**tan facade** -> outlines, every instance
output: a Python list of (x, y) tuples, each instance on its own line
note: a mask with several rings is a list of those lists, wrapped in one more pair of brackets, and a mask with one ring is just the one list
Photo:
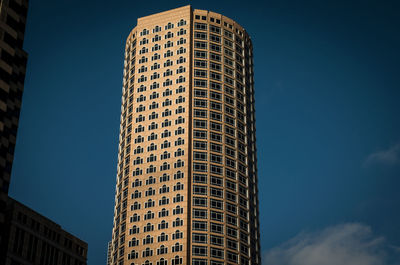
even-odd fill
[(259, 234), (255, 142), (253, 73), (251, 40), (243, 28), (230, 19), (218, 14), (185, 6), (172, 10), (141, 18), (127, 39), (125, 59), (117, 182), (113, 234), (112, 264), (151, 264), (155, 265), (178, 264), (260, 264)]

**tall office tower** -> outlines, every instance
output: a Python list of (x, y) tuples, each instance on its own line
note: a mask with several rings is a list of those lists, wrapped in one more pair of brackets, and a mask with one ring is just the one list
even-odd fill
[(22, 49), (23, 44), (28, 4), (28, 0), (1, 0), (0, 3), (0, 139), (0, 217), (0, 264), (5, 254), (6, 240), (4, 239), (5, 227), (5, 216), (12, 165), (21, 104), (27, 58), (27, 53)]
[(112, 247), (113, 264), (168, 265), (188, 264), (199, 265), (239, 264), (260, 264), (260, 258), (256, 158), (252, 43), (246, 31), (233, 20), (216, 13), (202, 10), (193, 10), (190, 5), (138, 19), (137, 25), (128, 36), (125, 55), (118, 166)]

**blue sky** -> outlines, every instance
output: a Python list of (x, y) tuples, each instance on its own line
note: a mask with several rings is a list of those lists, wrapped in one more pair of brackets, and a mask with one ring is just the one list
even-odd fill
[[(224, 14), (240, 23), (252, 37), (255, 57), (256, 104), (261, 238), (264, 261), (270, 264), (329, 265), (328, 259), (338, 259), (336, 264), (358, 264), (354, 253), (364, 260), (360, 264), (395, 264), (400, 252), (400, 191), (400, 63), (399, 4), (394, 1), (280, 1), (247, 1), (244, 7), (242, 1), (190, 1), (194, 8), (209, 10)], [(144, 1), (67, 1), (31, 0), (24, 47), (29, 54), (28, 65), (10, 191), (10, 195), (60, 224), (67, 230), (89, 243), (88, 265), (105, 264), (107, 242), (111, 237), (115, 184), (124, 44), (127, 36), (139, 17), (189, 4), (183, 1), (153, 1), (150, 6)], [(310, 261), (306, 247), (328, 254)]]

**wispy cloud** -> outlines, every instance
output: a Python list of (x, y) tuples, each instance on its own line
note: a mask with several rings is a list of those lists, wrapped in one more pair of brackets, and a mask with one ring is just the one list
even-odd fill
[(303, 232), (280, 246), (276, 247), (265, 252), (263, 256), (263, 264), (266, 265), (390, 265), (396, 264), (389, 262), (388, 251), (389, 246), (383, 237), (374, 236), (369, 227), (359, 223), (349, 223), (341, 225), (329, 227), (321, 231), (310, 233)]
[(400, 165), (400, 143), (399, 143), (392, 145), (389, 149), (376, 152), (369, 155), (365, 161), (364, 166), (369, 166), (374, 164), (395, 165)]

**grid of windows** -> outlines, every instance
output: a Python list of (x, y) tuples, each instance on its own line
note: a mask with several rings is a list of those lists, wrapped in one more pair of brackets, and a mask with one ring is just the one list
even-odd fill
[[(126, 258), (133, 264), (143, 264), (184, 264), (182, 257), (176, 254), (185, 250), (183, 243), (188, 235), (193, 241), (191, 264), (223, 264), (221, 258), (233, 264), (259, 264), (258, 230), (249, 225), (249, 220), (258, 220), (256, 200), (256, 184), (253, 80), (251, 43), (246, 33), (239, 26), (234, 25), (223, 17), (194, 11), (194, 23), (189, 23), (190, 16), (156, 25), (137, 27), (129, 37), (126, 48), (120, 141), (113, 236), (114, 264)], [(186, 234), (186, 222), (183, 214), (189, 214), (186, 208), (189, 202), (192, 206), (190, 214), (193, 220), (189, 220), (193, 231), (191, 235)], [(189, 176), (194, 185), (188, 185)], [(188, 188), (193, 196), (187, 197)], [(194, 51), (189, 51), (191, 44)], [(189, 55), (193, 54), (192, 62)]]

